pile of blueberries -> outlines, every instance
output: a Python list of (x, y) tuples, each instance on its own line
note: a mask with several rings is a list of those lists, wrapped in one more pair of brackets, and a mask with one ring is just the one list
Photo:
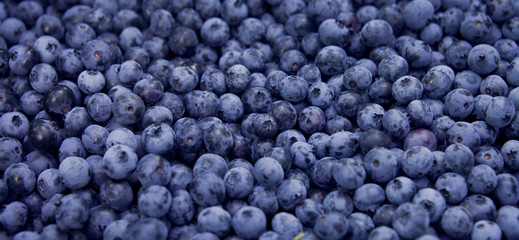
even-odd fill
[(383, 240), (412, 239), (519, 239), (519, 45), (519, 0), (21, 0), (4, 0), (0, 2), (0, 212), (0, 239), (27, 240), (107, 239), (111, 240), (212, 239), (310, 240), (356, 239)]

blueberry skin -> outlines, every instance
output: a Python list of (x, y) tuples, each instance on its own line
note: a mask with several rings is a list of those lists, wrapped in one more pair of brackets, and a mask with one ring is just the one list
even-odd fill
[(511, 123), (515, 115), (515, 109), (514, 105), (510, 99), (502, 96), (498, 96), (492, 98), (492, 99), (486, 108), (485, 113), (485, 121), (490, 125), (495, 128), (501, 128), (506, 126)]
[(198, 226), (201, 231), (210, 232), (220, 237), (227, 235), (231, 228), (231, 215), (221, 207), (216, 206), (214, 207), (209, 207), (204, 209), (199, 213), (198, 218)]
[(470, 148), (462, 144), (450, 144), (445, 150), (445, 161), (447, 168), (454, 172), (461, 174), (468, 174), (471, 170), (474, 165), (475, 160), (474, 159), (474, 155)]
[(393, 229), (389, 227), (385, 226), (380, 226), (376, 228), (375, 228), (369, 233), (368, 238), (368, 239), (372, 240), (391, 239), (399, 239), (398, 233)]
[(219, 115), (222, 120), (226, 122), (236, 122), (240, 120), (243, 116), (244, 112), (244, 108), (243, 103), (240, 98), (236, 95), (231, 93), (228, 93), (221, 95), (219, 99), (220, 105)]
[(219, 102), (217, 95), (211, 92), (207, 91), (193, 90), (185, 95), (185, 105), (186, 111), (190, 117), (196, 118), (210, 116), (217, 116), (218, 111), (220, 107)]
[(150, 185), (152, 186), (145, 187), (138, 197), (138, 207), (142, 215), (148, 217), (159, 218), (165, 216), (168, 212), (171, 206), (172, 202), (172, 198), (171, 194), (168, 189), (163, 186), (157, 185)]
[(258, 114), (253, 116), (252, 119), (251, 125), (253, 134), (261, 138), (271, 138), (275, 136), (277, 132), (278, 128), (277, 122), (276, 120), (272, 115), (268, 114)]
[(308, 90), (308, 86), (306, 82), (303, 78), (298, 76), (291, 75), (286, 77), (280, 82), (279, 87), (279, 93), (283, 99), (288, 101), (294, 103), (300, 102), (307, 98)]
[(385, 198), (384, 190), (378, 184), (368, 183), (361, 186), (355, 190), (353, 197), (353, 203), (355, 208), (363, 212), (374, 213), (377, 208), (384, 202)]
[(122, 144), (127, 146), (135, 150), (137, 149), (137, 139), (134, 133), (130, 130), (126, 128), (116, 128), (110, 132), (106, 140), (106, 147), (109, 148), (113, 146), (118, 144)]
[(506, 173), (502, 173), (497, 176), (497, 185), (492, 195), (496, 202), (502, 205), (516, 205), (519, 200), (519, 184), (517, 180), (513, 175)]
[(85, 148), (88, 152), (101, 155), (105, 153), (106, 151), (106, 140), (109, 134), (107, 129), (98, 125), (91, 125), (84, 129), (81, 139), (83, 144)]
[(190, 189), (190, 194), (194, 201), (198, 204), (202, 206), (213, 206), (222, 203), (225, 197), (225, 185), (222, 178), (213, 173), (205, 173), (196, 176), (193, 178)]
[(217, 175), (222, 178), (223, 178), (229, 169), (227, 163), (225, 159), (219, 155), (212, 153), (205, 153), (200, 156), (196, 161), (193, 167), (193, 176), (200, 175), (206, 173), (213, 173)]
[(139, 239), (150, 238), (160, 240), (166, 240), (168, 235), (168, 229), (165, 223), (159, 219), (153, 218), (142, 218), (132, 225), (127, 233), (128, 239), (135, 240)]
[(476, 166), (472, 168), (471, 172), (467, 175), (467, 181), (469, 189), (472, 193), (479, 194), (488, 194), (493, 191), (497, 184), (497, 180), (496, 175), (493, 169), (487, 165), (482, 164)]
[(311, 166), (317, 162), (317, 160), (314, 153), (315, 152), (315, 148), (314, 146), (307, 143), (305, 142), (299, 141), (294, 143), (293, 143), (291, 147), (290, 148), (290, 153), (292, 156), (294, 166), (295, 165), (302, 169), (310, 169)]
[(479, 151), (475, 155), (475, 162), (478, 164), (483, 164), (487, 165), (493, 169), (496, 173), (500, 173), (503, 168), (504, 164), (504, 158), (502, 154), (503, 150), (499, 151), (499, 150), (493, 147), (489, 146), (482, 146)]
[(232, 149), (233, 145), (233, 141), (232, 134), (226, 126), (222, 124), (215, 124), (204, 130), (203, 136), (204, 143), (207, 150), (212, 153), (218, 154), (223, 156), (229, 153)]
[(406, 202), (410, 202), (417, 191), (415, 183), (410, 179), (404, 176), (400, 176), (391, 180), (386, 186), (386, 191), (385, 189), (386, 196), (389, 202), (397, 206), (401, 204)]
[(86, 42), (81, 49), (81, 53), (80, 53), (82, 65), (87, 69), (94, 69), (100, 71), (105, 71), (109, 67), (113, 60), (113, 55), (109, 45), (105, 42), (101, 40), (95, 40), (95, 39)]
[(396, 55), (391, 55), (381, 60), (377, 67), (377, 71), (378, 75), (388, 81), (393, 82), (407, 74), (409, 70), (409, 66), (407, 62), (404, 58), (400, 56), (395, 54)]
[(468, 187), (465, 179), (462, 175), (452, 172), (448, 172), (441, 175), (437, 180), (435, 184), (435, 189), (442, 194), (448, 204), (455, 204), (460, 202), (464, 199), (468, 192)]
[(499, 62), (500, 58), (498, 51), (492, 46), (487, 44), (481, 44), (473, 47), (470, 51), (467, 60), (469, 66), (471, 70), (481, 75), (486, 75), (490, 73), (495, 69), (496, 69)]
[(276, 189), (277, 186), (283, 181), (284, 177), (284, 171), (280, 163), (276, 159), (268, 157), (263, 157), (258, 160), (254, 165), (253, 173), (254, 177), (258, 183), (258, 184), (266, 186), (272, 189)]
[(347, 131), (339, 132), (334, 134), (330, 135), (330, 140), (326, 146), (326, 152), (331, 156), (337, 158), (344, 158), (351, 157), (356, 151), (358, 147), (358, 137), (352, 133)]
[(312, 182), (316, 185), (324, 189), (334, 189), (337, 185), (333, 177), (333, 173), (334, 163), (338, 160), (331, 157), (324, 157), (319, 160), (311, 167), (309, 175)]
[(421, 82), (416, 78), (410, 75), (406, 75), (397, 79), (392, 86), (392, 94), (395, 100), (399, 103), (403, 104), (407, 104), (414, 100), (421, 99), (424, 89), (424, 88)]
[(441, 221), (441, 225), (447, 235), (453, 238), (462, 238), (467, 236), (470, 234), (473, 224), (473, 220), (471, 215), (469, 211), (465, 208), (461, 206), (456, 206), (447, 208), (442, 217)]
[(17, 201), (14, 201), (4, 206), (2, 213), (0, 215), (0, 223), (5, 230), (10, 233), (20, 232), (26, 224), (28, 220), (29, 214), (27, 206), (21, 202)]
[(21, 194), (27, 194), (31, 192), (35, 188), (36, 184), (36, 178), (34, 172), (30, 169), (28, 165), (24, 163), (14, 163), (7, 168), (4, 173), (4, 180), (9, 189), (9, 193), (10, 192)]
[(1, 138), (0, 139), (0, 157), (0, 170), (4, 170), (8, 168), (8, 167), (15, 163), (18, 163), (22, 161), (23, 151), (23, 147), (20, 142), (13, 138), (7, 137), (3, 137)]
[(486, 196), (482, 195), (471, 195), (464, 200), (460, 205), (466, 208), (470, 213), (474, 221), (485, 220), (489, 220), (493, 221), (496, 219), (497, 213), (496, 207), (492, 199)]
[(166, 159), (159, 155), (150, 153), (142, 157), (139, 161), (136, 168), (135, 172), (139, 181), (141, 185), (145, 187), (153, 185), (167, 185), (170, 181), (171, 177), (170, 164)]
[[(248, 206), (242, 208), (235, 213), (232, 218), (232, 227), (236, 234), (241, 237), (245, 239), (251, 239), (258, 238), (262, 233), (266, 231), (267, 224), (267, 220), (265, 215), (262, 210), (256, 207)], [(241, 224), (244, 222), (248, 222), (251, 224)]]
[(82, 158), (73, 156), (65, 158), (60, 164), (59, 167), (59, 173), (62, 177), (63, 183), (66, 187), (72, 190), (76, 190), (81, 188), (87, 185), (90, 181), (92, 173), (90, 167), (90, 166), (86, 160)]
[(330, 213), (325, 213), (319, 216), (319, 217), (316, 221), (314, 226), (313, 231), (319, 238), (324, 239), (341, 239), (346, 236), (350, 226), (348, 219), (343, 215), (337, 212), (328, 212)]
[(173, 164), (170, 168), (171, 175), (171, 179), (168, 186), (171, 192), (173, 193), (177, 190), (186, 190), (188, 185), (190, 185), (193, 177), (192, 170), (192, 169), (185, 165), (180, 163), (178, 164)]
[(502, 232), (498, 225), (495, 222), (487, 220), (481, 220), (474, 223), (474, 227), (472, 228), (471, 237), (471, 238), (475, 240), (486, 239), (501, 239), (502, 235)]
[(480, 145), (481, 141), (480, 137), (476, 130), (474, 126), (466, 122), (458, 121), (448, 129), (446, 135), (446, 140), (447, 144), (456, 144), (454, 143), (462, 144), (470, 148), (473, 152), (477, 151)]
[(519, 167), (519, 161), (518, 157), (519, 157), (516, 153), (516, 150), (519, 146), (519, 141), (515, 140), (508, 140), (508, 141), (504, 143), (502, 147), (500, 152), (502, 155), (503, 160), (507, 167), (513, 170), (517, 170)]
[(262, 210), (267, 217), (271, 217), (275, 215), (278, 211), (279, 207), (278, 198), (277, 200), (276, 192), (266, 187), (258, 185), (254, 187), (248, 198), (248, 205), (256, 207)]
[(171, 207), (167, 215), (169, 220), (173, 223), (179, 225), (187, 224), (192, 220), (195, 214), (195, 206), (191, 197), (187, 191), (183, 190), (177, 190), (171, 194), (172, 198), (171, 203)]
[(296, 207), (295, 212), (296, 217), (300, 220), (303, 225), (306, 226), (310, 227), (314, 225), (318, 217), (324, 213), (324, 209), (322, 204), (310, 199), (305, 199), (300, 205)]
[(412, 203), (420, 205), (426, 209), (429, 214), (431, 224), (436, 222), (439, 221), (444, 211), (447, 207), (447, 203), (443, 197), (439, 192), (432, 188), (423, 188), (417, 192), (412, 199)]
[(401, 163), (402, 169), (407, 176), (414, 178), (422, 177), (428, 174), (432, 167), (433, 160), (433, 156), (431, 151), (427, 148), (422, 146), (416, 146), (409, 149), (404, 153), (404, 157)]
[(113, 179), (119, 180), (124, 179), (131, 175), (137, 166), (138, 157), (133, 149), (125, 145), (118, 144), (109, 148), (104, 155), (102, 160), (106, 175)]
[(397, 175), (398, 168), (397, 167), (399, 161), (396, 155), (386, 148), (382, 147), (376, 147), (367, 152), (363, 161), (363, 165), (367, 175), (371, 178), (373, 182), (380, 183), (387, 183)]
[(129, 208), (133, 200), (133, 192), (129, 183), (125, 180), (119, 181), (112, 180), (107, 178), (107, 181), (103, 183), (100, 187), (99, 197), (102, 202), (113, 209), (119, 211), (123, 211)]
[(504, 236), (508, 239), (508, 238), (512, 239), (517, 237), (519, 236), (519, 232), (517, 227), (518, 222), (517, 218), (519, 215), (519, 210), (517, 207), (513, 206), (504, 206), (499, 209), (496, 221), (502, 231)]
[(321, 42), (325, 45), (335, 45), (339, 47), (344, 48), (347, 46), (350, 39), (350, 32), (347, 26), (340, 21), (335, 19), (331, 18), (325, 20), (320, 23), (318, 30), (320, 37)]
[(272, 226), (273, 230), (282, 236), (294, 237), (298, 234), (303, 231), (303, 226), (299, 219), (293, 215), (289, 213), (283, 212), (281, 212), (277, 214), (272, 218)]
[(401, 50), (401, 54), (406, 60), (412, 68), (421, 68), (430, 65), (432, 58), (432, 50), (430, 46), (426, 43), (420, 40), (411, 39), (408, 43), (405, 44)]
[(178, 120), (179, 119), (175, 119), (171, 110), (164, 106), (154, 106), (149, 108), (148, 108), (145, 113), (141, 122), (142, 122), (143, 127), (147, 127), (155, 123), (164, 123), (170, 125), (172, 124), (174, 120)]
[(323, 74), (328, 75), (334, 75), (344, 71), (346, 66), (346, 59), (347, 55), (345, 51), (341, 48), (337, 46), (327, 46), (321, 49), (317, 54), (315, 60), (315, 64)]
[(341, 191), (333, 191), (329, 193), (328, 193), (324, 199), (322, 203), (322, 208), (326, 213), (331, 212), (337, 212), (345, 215), (346, 216), (350, 215), (353, 211), (353, 201), (350, 196), (346, 193)]
[(488, 124), (484, 121), (476, 121), (472, 123), (471, 123), (475, 128), (477, 132), (480, 136), (481, 144), (483, 145), (487, 145), (494, 144), (499, 134), (497, 130)]
[(50, 65), (46, 63), (41, 63), (34, 65), (31, 70), (29, 76), (29, 81), (33, 89), (40, 93), (45, 93), (53, 86), (57, 84), (58, 78), (56, 70)]
[(223, 179), (225, 183), (226, 191), (227, 195), (231, 198), (235, 199), (239, 199), (243, 198), (248, 195), (252, 190), (254, 186), (254, 180), (253, 175), (248, 169), (241, 167), (234, 167), (229, 170), (225, 175)]
[(291, 211), (306, 198), (307, 192), (306, 188), (302, 182), (298, 180), (292, 179), (288, 179), (282, 181), (277, 190), (277, 195), (280, 208), (287, 211)]
[(9, 59), (8, 65), (11, 72), (20, 75), (25, 75), (29, 73), (32, 69), (39, 61), (39, 56), (35, 50), (31, 47), (23, 45), (14, 45), (8, 49)]
[(117, 122), (121, 124), (133, 124), (139, 122), (143, 117), (145, 110), (144, 102), (141, 97), (135, 94), (131, 93), (127, 93), (117, 97), (114, 101), (112, 105), (112, 113)]
[(468, 40), (468, 41), (477, 43), (481, 43), (485, 42), (488, 38), (489, 33), (490, 33), (493, 26), (491, 18), (483, 12), (473, 12), (475, 13), (465, 15), (460, 25), (460, 32), (464, 39)]
[(500, 76), (496, 75), (491, 75), (487, 77), (481, 82), (480, 89), (480, 94), (488, 94), (494, 97), (497, 96), (505, 96), (506, 93), (508, 93), (508, 86), (506, 82)]
[(426, 209), (420, 205), (413, 203), (404, 203), (396, 209), (393, 218), (392, 225), (394, 230), (403, 238), (415, 238), (425, 233), (429, 227), (430, 219)]
[(142, 141), (145, 146), (146, 151), (149, 153), (164, 154), (172, 150), (175, 146), (174, 141), (176, 136), (174, 130), (168, 125), (164, 123), (157, 123), (148, 126), (144, 130), (142, 134)]
[(56, 221), (57, 225), (61, 230), (66, 231), (81, 229), (87, 222), (89, 216), (88, 207), (85, 201), (79, 195), (75, 194), (68, 194), (61, 199), (61, 204), (58, 209), (56, 213)]
[(113, 240), (117, 238), (121, 238), (121, 239), (125, 237), (129, 228), (131, 227), (131, 223), (128, 221), (123, 219), (119, 219), (112, 222), (108, 224), (103, 232), (103, 239), (108, 239)]

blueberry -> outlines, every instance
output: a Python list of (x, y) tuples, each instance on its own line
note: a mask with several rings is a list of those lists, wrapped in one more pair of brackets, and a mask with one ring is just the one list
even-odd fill
[(414, 100), (421, 99), (424, 89), (424, 88), (421, 82), (416, 78), (410, 75), (406, 75), (397, 79), (392, 86), (392, 94), (396, 101), (402, 104), (407, 104)]
[(117, 211), (121, 211), (125, 210), (129, 208), (133, 200), (133, 192), (130, 185), (127, 181), (122, 180), (118, 181), (107, 179), (100, 187), (99, 197), (102, 202), (106, 205)]
[(345, 62), (347, 54), (343, 49), (337, 46), (327, 46), (321, 49), (317, 54), (315, 60), (315, 64), (323, 74), (328, 75), (334, 75), (345, 70), (346, 66), (346, 62)]
[(131, 175), (137, 166), (137, 162), (138, 158), (133, 149), (125, 145), (118, 144), (111, 147), (104, 153), (103, 160), (103, 167), (105, 170), (105, 174), (109, 176), (110, 178), (118, 180), (123, 179)]
[(506, 173), (502, 173), (497, 176), (497, 185), (493, 193), (493, 197), (496, 201), (498, 203), (502, 205), (512, 205), (516, 204), (519, 200), (519, 196), (518, 192), (519, 184), (517, 180), (513, 175)]
[(198, 225), (201, 231), (205, 231), (210, 232), (218, 236), (222, 237), (226, 235), (230, 231), (231, 227), (231, 215), (221, 207), (209, 207), (204, 209), (199, 213), (198, 218)]
[[(235, 213), (232, 218), (232, 227), (235, 232), (240, 236), (246, 239), (251, 239), (259, 237), (262, 233), (266, 231), (267, 223), (266, 217), (264, 213), (258, 207), (247, 206), (242, 208)], [(251, 224), (241, 224), (244, 222), (248, 222)]]
[[(391, 25), (387, 21), (380, 19), (374, 19), (364, 24), (360, 32), (362, 37), (363, 42), (368, 46), (372, 47), (376, 47), (385, 45), (389, 45), (393, 40), (394, 36), (393, 35), (393, 29)], [(404, 19), (405, 21), (405, 16)]]
[(113, 101), (112, 108), (112, 113), (117, 122), (121, 124), (132, 124), (136, 123), (142, 119), (144, 114), (145, 110), (144, 102), (141, 97), (133, 93), (127, 93), (119, 96)]
[(194, 177), (190, 189), (190, 194), (194, 201), (198, 204), (204, 206), (213, 206), (222, 203), (225, 197), (225, 185), (221, 177), (218, 176), (213, 173), (205, 173)]
[(412, 199), (413, 203), (420, 205), (426, 209), (429, 214), (430, 222), (434, 223), (439, 221), (444, 211), (447, 207), (447, 203), (443, 197), (439, 192), (432, 188), (425, 188), (420, 190), (416, 193)]
[(495, 220), (497, 213), (496, 207), (494, 203), (490, 198), (483, 195), (471, 195), (464, 200), (461, 204), (461, 206), (465, 207), (470, 213), (474, 221), (485, 220)]
[(516, 227), (518, 226), (517, 218), (519, 215), (519, 209), (513, 206), (504, 206), (499, 209), (498, 214), (496, 219), (496, 223), (498, 224), (502, 231), (504, 236), (508, 238), (514, 238), (518, 236), (519, 236), (519, 232)]
[(189, 115), (191, 117), (197, 118), (201, 117), (212, 116), (216, 116), (219, 109), (219, 102), (218, 97), (213, 93), (208, 91), (194, 90), (186, 94), (185, 99), (186, 99), (185, 104), (186, 111)]
[(248, 195), (252, 190), (254, 186), (254, 180), (253, 175), (248, 169), (241, 167), (236, 167), (230, 169), (225, 175), (224, 180), (226, 188), (226, 192), (228, 196), (234, 199), (240, 199)]
[(461, 206), (454, 206), (447, 209), (444, 213), (441, 220), (441, 225), (447, 235), (454, 238), (462, 238), (469, 235), (471, 231), (473, 224), (473, 220), (471, 215), (467, 209)]
[(0, 223), (4, 229), (8, 232), (13, 233), (21, 231), (26, 224), (28, 220), (29, 214), (27, 206), (21, 202), (18, 201), (14, 201), (4, 206), (2, 213), (0, 215)]
[(301, 181), (293, 179), (286, 179), (288, 180), (283, 180), (277, 189), (277, 194), (279, 205), (281, 208), (287, 211), (291, 211), (306, 198), (307, 191), (304, 185)]
[(279, 204), (277, 199), (276, 192), (267, 188), (263, 186), (255, 186), (249, 195), (248, 200), (248, 205), (256, 207), (263, 211), (265, 215), (270, 217), (276, 214), (279, 208)]
[(127, 233), (127, 237), (132, 240), (146, 238), (150, 237), (159, 240), (163, 240), (167, 239), (168, 231), (167, 225), (159, 219), (153, 218), (142, 218), (130, 227)]
[(456, 143), (448, 146), (445, 150), (445, 161), (447, 168), (454, 172), (462, 174), (468, 174), (471, 170), (474, 165), (475, 160), (474, 159), (474, 155), (470, 148), (465, 145)]
[(135, 170), (135, 172), (141, 185), (145, 187), (152, 185), (165, 185), (169, 183), (171, 176), (170, 165), (168, 161), (164, 158), (159, 155), (154, 154), (150, 153), (142, 157), (139, 161)]
[(315, 223), (318, 217), (324, 213), (324, 209), (322, 204), (317, 202), (310, 199), (305, 199), (300, 205), (296, 207), (295, 212), (295, 214), (302, 224), (306, 226), (313, 226)]
[(402, 203), (396, 210), (394, 214), (392, 224), (393, 228), (401, 237), (406, 238), (414, 238), (420, 236), (426, 232), (430, 222), (430, 218), (426, 209), (420, 205), (413, 203)]
[(59, 168), (59, 174), (61, 175), (63, 183), (66, 187), (72, 190), (76, 190), (81, 188), (87, 185), (90, 181), (92, 173), (90, 167), (90, 166), (86, 160), (80, 157), (71, 156), (66, 158), (60, 163)]
[(474, 227), (472, 228), (471, 237), (471, 238), (476, 240), (483, 239), (501, 239), (502, 233), (501, 229), (499, 227), (495, 222), (487, 220), (481, 220), (474, 223)]
[(313, 230), (316, 235), (320, 238), (327, 239), (341, 239), (347, 235), (350, 225), (350, 224), (347, 218), (343, 215), (337, 212), (328, 212), (330, 213), (325, 213), (319, 216), (315, 223)]
[(68, 194), (61, 199), (61, 204), (58, 208), (56, 215), (56, 221), (57, 225), (60, 229), (65, 231), (76, 230), (82, 228), (87, 222), (89, 216), (88, 207), (85, 201), (79, 195), (75, 194)]
[(512, 120), (515, 115), (515, 108), (511, 100), (505, 97), (501, 96), (497, 96), (492, 98), (485, 111), (485, 119), (488, 124), (496, 128), (501, 128), (511, 123)]
[(33, 191), (36, 185), (36, 178), (34, 172), (30, 169), (28, 165), (24, 163), (14, 163), (9, 166), (5, 171), (4, 176), (4, 180), (10, 192), (21, 194), (27, 194)]
[(447, 203), (452, 204), (459, 203), (464, 199), (468, 192), (468, 187), (465, 179), (462, 175), (452, 172), (448, 172), (441, 175), (436, 181), (435, 186), (436, 190), (442, 194), (445, 199)]

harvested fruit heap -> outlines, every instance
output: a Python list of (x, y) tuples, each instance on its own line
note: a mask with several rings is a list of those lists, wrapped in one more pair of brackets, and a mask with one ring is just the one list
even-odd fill
[(0, 239), (131, 239), (227, 239), (306, 239), (519, 239), (519, 77), (519, 0), (86, 0), (4, 0), (0, 2), (0, 205)]

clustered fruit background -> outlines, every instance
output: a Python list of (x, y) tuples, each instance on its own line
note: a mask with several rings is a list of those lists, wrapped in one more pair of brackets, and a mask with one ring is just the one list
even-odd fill
[(0, 2), (0, 230), (0, 239), (193, 239), (297, 239), (422, 239), (519, 239), (519, 113), (519, 0), (100, 0), (4, 0)]

